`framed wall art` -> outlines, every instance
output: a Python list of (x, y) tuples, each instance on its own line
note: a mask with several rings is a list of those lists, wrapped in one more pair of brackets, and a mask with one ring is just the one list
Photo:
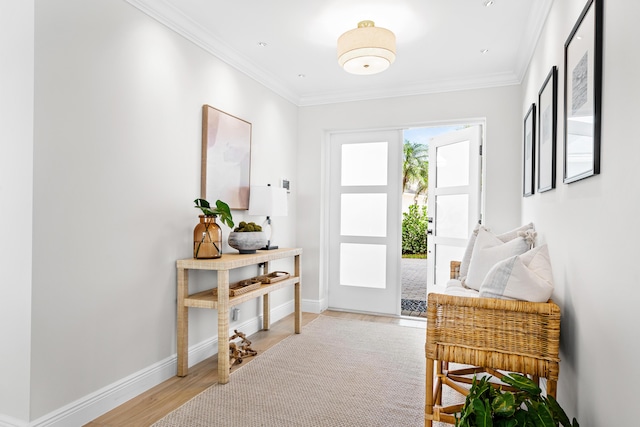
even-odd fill
[(555, 188), (556, 184), (556, 157), (557, 135), (557, 67), (553, 66), (546, 78), (538, 94), (538, 121), (537, 144), (536, 150), (537, 154), (537, 184), (538, 192), (544, 192)]
[(228, 204), (231, 209), (246, 210), (249, 206), (250, 166), (251, 152), (251, 138), (252, 124), (208, 105), (203, 105), (202, 134), (201, 197), (212, 203), (219, 199)]
[(565, 44), (564, 57), (564, 176), (563, 181), (568, 184), (600, 173), (600, 140), (601, 118), (602, 76), (602, 49), (603, 11), (602, 0), (589, 0), (586, 5)]
[(534, 195), (535, 156), (536, 114), (536, 106), (534, 102), (524, 117), (523, 160), (523, 197)]

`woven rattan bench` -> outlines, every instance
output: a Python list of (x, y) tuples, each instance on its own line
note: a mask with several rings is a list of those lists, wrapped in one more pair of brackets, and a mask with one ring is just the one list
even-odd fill
[[(535, 379), (546, 378), (546, 393), (555, 397), (559, 370), (560, 308), (552, 301), (541, 303), (485, 298), (463, 297), (432, 293), (428, 295), (427, 309), (426, 356), (426, 386), (425, 427), (431, 427), (434, 420), (455, 425), (455, 413), (460, 411), (462, 405), (442, 406), (442, 387), (448, 386), (465, 395), (470, 380), (468, 374), (486, 372), (498, 378), (503, 375), (499, 371), (523, 373)], [(453, 262), (451, 268), (452, 278), (457, 278), (460, 262)], [(450, 362), (472, 366), (456, 370), (448, 370)]]

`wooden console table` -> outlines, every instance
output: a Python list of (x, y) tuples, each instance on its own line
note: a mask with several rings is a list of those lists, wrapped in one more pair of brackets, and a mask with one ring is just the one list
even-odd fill
[[(269, 292), (294, 284), (295, 324), (295, 333), (301, 333), (301, 279), (300, 264), (301, 248), (281, 248), (281, 249), (258, 251), (254, 254), (223, 254), (221, 258), (215, 259), (183, 259), (177, 261), (177, 373), (180, 377), (188, 375), (188, 307), (216, 309), (218, 313), (218, 382), (222, 384), (228, 383), (230, 370), (229, 337), (229, 316), (231, 307), (263, 295), (263, 329), (268, 330), (270, 326), (270, 315)], [(236, 268), (264, 263), (264, 275), (269, 272), (268, 263), (275, 260), (294, 256), (294, 272), (289, 278), (272, 284), (263, 284), (259, 288), (237, 296), (229, 297), (229, 271)], [(206, 270), (217, 271), (217, 297), (211, 289), (193, 294), (188, 293), (188, 270)]]

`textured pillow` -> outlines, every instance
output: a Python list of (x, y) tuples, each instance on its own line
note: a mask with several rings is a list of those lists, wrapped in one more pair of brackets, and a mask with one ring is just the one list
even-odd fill
[(475, 297), (475, 298), (479, 297), (479, 291), (465, 287), (464, 287), (460, 281), (455, 279), (452, 279), (447, 282), (446, 287), (444, 293), (446, 295), (456, 296), (471, 297)]
[(489, 271), (480, 287), (480, 297), (522, 300), (533, 302), (547, 302), (551, 296), (553, 289), (553, 280), (550, 260), (547, 245), (541, 245), (521, 255), (513, 256), (498, 263)]
[[(483, 229), (489, 231), (485, 226), (477, 225), (469, 238), (465, 252), (460, 265), (460, 273), (459, 275), (461, 279), (467, 276), (473, 250), (479, 229)], [(518, 228), (496, 236), (496, 237), (504, 242), (511, 240), (517, 237), (519, 232), (535, 229), (533, 223), (529, 223)]]
[(480, 228), (475, 243), (467, 276), (463, 280), (463, 285), (476, 290), (480, 290), (480, 287), (486, 275), (495, 264), (507, 258), (522, 254), (531, 248), (531, 243), (530, 238), (525, 238), (523, 233), (511, 240), (504, 242), (496, 236), (487, 231), (486, 229)]

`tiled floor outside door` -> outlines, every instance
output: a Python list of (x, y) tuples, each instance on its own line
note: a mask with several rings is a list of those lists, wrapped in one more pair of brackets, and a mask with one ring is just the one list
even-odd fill
[(415, 259), (403, 258), (401, 263), (402, 273), (402, 289), (401, 314), (407, 316), (422, 317), (426, 317), (427, 274), (427, 259)]

